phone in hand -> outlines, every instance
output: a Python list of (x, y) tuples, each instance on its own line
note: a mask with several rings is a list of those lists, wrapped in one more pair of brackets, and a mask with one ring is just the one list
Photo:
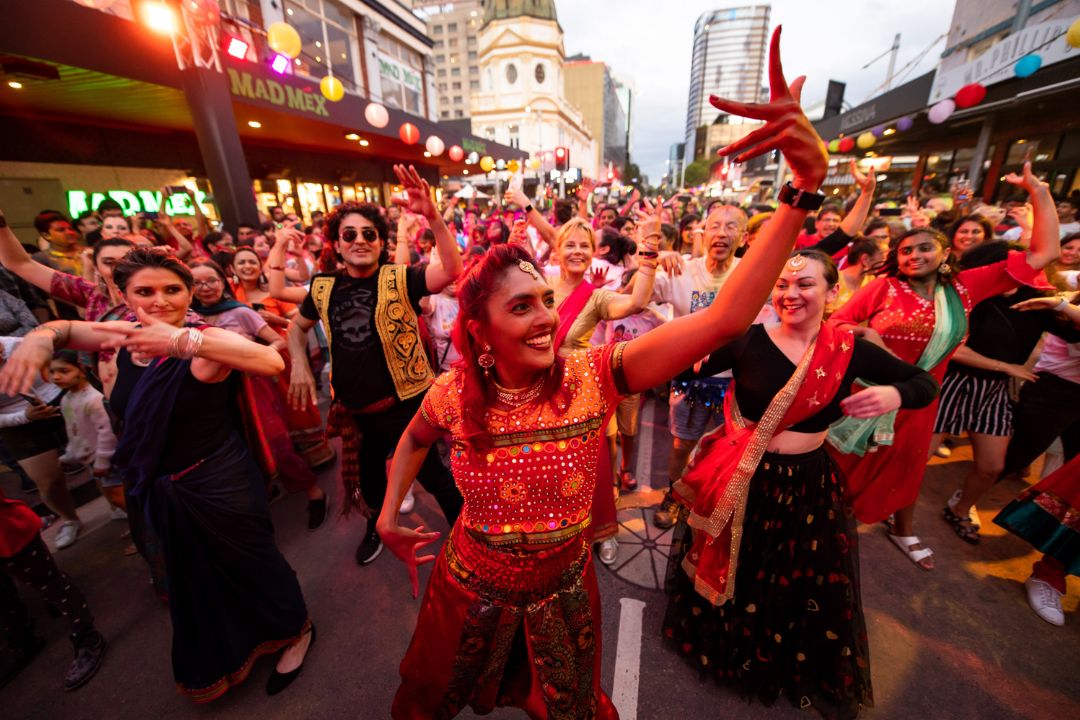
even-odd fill
[(894, 208), (881, 208), (878, 213), (880, 217), (898, 217), (902, 215), (902, 209), (898, 207)]

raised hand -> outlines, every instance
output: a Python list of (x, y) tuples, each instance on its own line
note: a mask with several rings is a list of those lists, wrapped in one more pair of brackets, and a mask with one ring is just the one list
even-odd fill
[(419, 591), (418, 566), (435, 561), (435, 556), (431, 554), (421, 556), (417, 554), (421, 549), (434, 542), (441, 536), (439, 532), (424, 532), (424, 526), (420, 525), (415, 529), (406, 528), (398, 524), (390, 524), (380, 523), (377, 528), (383, 542), (406, 566), (409, 577), (412, 597), (417, 599)]
[(516, 244), (524, 246), (528, 246), (526, 231), (527, 221), (520, 219), (514, 221), (508, 240), (508, 244)]
[(601, 288), (607, 285), (610, 268), (605, 268), (597, 266), (591, 269), (589, 273), (589, 282), (595, 287)]
[(726, 156), (735, 155), (734, 161), (740, 163), (773, 150), (780, 150), (791, 168), (795, 184), (799, 189), (816, 191), (824, 180), (828, 167), (828, 154), (824, 144), (805, 115), (800, 105), (801, 92), (805, 81), (805, 76), (798, 77), (789, 85), (784, 77), (780, 54), (781, 27), (777, 26), (772, 36), (769, 59), (770, 103), (742, 103), (710, 95), (710, 103), (719, 110), (730, 114), (764, 121), (766, 125), (720, 150), (719, 154)]
[(576, 191), (576, 196), (579, 201), (585, 201), (592, 193), (596, 186), (595, 180), (587, 177), (582, 179), (581, 183)]
[(662, 202), (658, 199), (654, 202), (646, 198), (635, 208), (636, 224), (636, 232), (638, 241), (647, 251), (656, 251), (659, 245), (660, 236), (661, 214), (663, 210)]
[(438, 214), (430, 194), (430, 186), (427, 181), (420, 177), (414, 166), (393, 165), (393, 169), (408, 198), (392, 197), (392, 202), (404, 209), (431, 219)]
[(525, 207), (530, 204), (528, 198), (525, 194), (522, 189), (510, 187), (504, 192), (503, 201), (504, 205), (515, 205), (524, 210)]
[(873, 193), (876, 188), (876, 175), (872, 167), (867, 175), (859, 171), (856, 160), (851, 158), (850, 163), (850, 169), (855, 182), (863, 193)]
[(0, 370), (0, 393), (11, 396), (28, 393), (32, 389), (34, 381), (48, 367), (54, 352), (53, 339), (50, 332), (32, 332), (27, 334), (19, 345), (3, 362), (3, 366)]
[(1008, 216), (1014, 220), (1021, 229), (1024, 234), (1030, 233), (1033, 226), (1033, 207), (1029, 202), (1023, 205), (1014, 207), (1007, 212)]
[(1014, 173), (1010, 173), (1005, 176), (1005, 181), (1011, 184), (1019, 186), (1031, 195), (1041, 192), (1049, 193), (1049, 188), (1048, 184), (1039, 179), (1032, 171), (1031, 161), (1029, 160), (1024, 163), (1021, 174)]

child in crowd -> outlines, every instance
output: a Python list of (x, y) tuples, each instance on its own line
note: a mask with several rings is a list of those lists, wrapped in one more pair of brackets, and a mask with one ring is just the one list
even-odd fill
[(65, 350), (56, 353), (50, 365), (50, 381), (66, 392), (59, 402), (68, 438), (68, 444), (60, 459), (62, 465), (91, 465), (94, 479), (103, 495), (112, 507), (112, 519), (126, 519), (124, 495), (120, 476), (112, 470), (111, 461), (118, 442), (105, 407), (103, 395), (89, 383), (85, 369), (79, 362), (77, 352)]

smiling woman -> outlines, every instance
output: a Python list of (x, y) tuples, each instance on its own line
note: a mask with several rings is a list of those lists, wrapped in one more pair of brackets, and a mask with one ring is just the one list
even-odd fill
[[(264, 486), (230, 411), (236, 397), (232, 370), (262, 375), (278, 374), (285, 366), (277, 352), (224, 329), (185, 325), (194, 283), (190, 269), (168, 253), (155, 249), (133, 249), (115, 267), (112, 278), (140, 323), (117, 321), (95, 323), (56, 321), (31, 332), (0, 373), (0, 392), (25, 392), (56, 350), (64, 347), (92, 351), (118, 347), (118, 375), (110, 403), (125, 425), (112, 463), (122, 470), (135, 512), (146, 519), (159, 544), (173, 627), (173, 673), (179, 689), (199, 702), (213, 700), (245, 677), (257, 656), (287, 648), (277, 667), (286, 672), (300, 666), (312, 635), (305, 605), (295, 574), (275, 546)], [(282, 686), (281, 674), (273, 674), (270, 685)]]

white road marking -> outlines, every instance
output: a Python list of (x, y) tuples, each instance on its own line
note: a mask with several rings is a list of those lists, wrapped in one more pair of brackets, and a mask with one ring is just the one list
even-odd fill
[(620, 598), (621, 609), (617, 643), (615, 673), (611, 698), (622, 720), (637, 720), (638, 699), (643, 619), (643, 611), (646, 603), (635, 598)]

